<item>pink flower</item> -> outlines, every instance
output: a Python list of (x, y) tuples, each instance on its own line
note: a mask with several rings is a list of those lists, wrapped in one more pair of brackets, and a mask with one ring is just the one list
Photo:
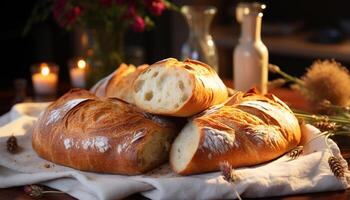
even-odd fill
[(137, 16), (134, 17), (134, 22), (132, 27), (135, 32), (143, 32), (145, 29), (145, 23), (143, 18), (137, 15)]
[(81, 14), (81, 8), (78, 6), (76, 6), (66, 14), (66, 25), (70, 26), (71, 25), (72, 25)]
[(149, 9), (152, 14), (156, 16), (160, 16), (166, 8), (165, 4), (164, 4), (163, 0), (146, 0), (145, 2)]

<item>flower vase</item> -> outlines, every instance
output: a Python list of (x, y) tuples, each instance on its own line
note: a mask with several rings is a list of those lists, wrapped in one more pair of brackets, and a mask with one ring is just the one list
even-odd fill
[(124, 31), (122, 30), (112, 31), (94, 30), (90, 30), (84, 32), (81, 38), (81, 42), (84, 50), (84, 54), (90, 66), (89, 72), (87, 78), (87, 83), (88, 87), (93, 86), (97, 82), (114, 71), (123, 61), (124, 55), (124, 46), (123, 42), (124, 36)]
[(216, 8), (212, 6), (183, 6), (181, 9), (182, 14), (184, 15), (188, 25), (189, 29), (189, 33), (188, 40), (183, 45), (181, 51), (181, 55), (182, 59), (190, 58), (198, 60), (208, 64), (218, 72), (219, 68), (218, 63), (218, 56), (216, 47), (211, 35), (209, 31), (211, 22), (213, 18), (216, 13)]

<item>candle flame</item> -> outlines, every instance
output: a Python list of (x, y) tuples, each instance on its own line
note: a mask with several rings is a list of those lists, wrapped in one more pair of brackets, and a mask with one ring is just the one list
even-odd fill
[(248, 15), (250, 12), (249, 8), (244, 8), (243, 13), (246, 15)]
[(85, 61), (81, 59), (77, 62), (78, 68), (83, 69), (86, 67), (86, 61)]
[(50, 70), (48, 66), (43, 66), (41, 69), (41, 74), (45, 76), (47, 76), (50, 72)]

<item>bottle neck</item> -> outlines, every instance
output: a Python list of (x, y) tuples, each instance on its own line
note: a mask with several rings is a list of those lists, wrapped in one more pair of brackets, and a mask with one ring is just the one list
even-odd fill
[(193, 6), (184, 6), (181, 10), (186, 19), (187, 22), (189, 26), (189, 37), (192, 38), (201, 38), (206, 36), (209, 34), (209, 30), (211, 22), (217, 10), (213, 7)]
[(243, 17), (241, 34), (240, 41), (241, 42), (256, 42), (261, 41), (261, 29), (262, 15), (258, 14), (257, 15), (249, 14)]

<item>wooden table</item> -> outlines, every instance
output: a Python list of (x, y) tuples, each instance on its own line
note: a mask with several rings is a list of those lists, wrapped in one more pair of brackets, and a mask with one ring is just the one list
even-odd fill
[[(260, 199), (283, 200), (307, 200), (311, 199), (316, 200), (346, 200), (350, 199), (350, 190), (346, 190), (344, 191), (326, 192), (295, 195), (286, 196), (280, 197), (258, 198)], [(288, 104), (293, 107), (299, 109), (305, 110), (309, 110), (309, 107), (305, 100), (298, 94), (287, 89), (275, 89), (270, 91), (283, 100)], [(11, 188), (0, 189), (0, 200), (4, 199), (9, 200), (15, 199), (22, 200), (28, 200), (32, 198), (28, 196), (23, 192), (23, 187), (13, 187)], [(74, 198), (66, 194), (48, 194), (41, 199), (54, 200), (72, 200), (76, 198)], [(147, 199), (139, 194), (135, 194), (126, 198), (127, 199)], [(346, 152), (342, 152), (345, 157), (349, 158), (350, 153)], [(231, 82), (226, 81), (228, 86)], [(52, 190), (47, 188), (45, 189)]]
[[(253, 200), (346, 200), (350, 199), (350, 190), (344, 190), (346, 191), (326, 192), (307, 194), (294, 195), (279, 197), (259, 198)], [(32, 200), (32, 198), (27, 195), (23, 192), (23, 187), (14, 187), (12, 188), (0, 189), (0, 199), (3, 200)], [(47, 194), (40, 199), (45, 200), (74, 200), (76, 199), (66, 194)], [(144, 200), (149, 198), (144, 197), (139, 194), (135, 194), (124, 199), (127, 200)]]

